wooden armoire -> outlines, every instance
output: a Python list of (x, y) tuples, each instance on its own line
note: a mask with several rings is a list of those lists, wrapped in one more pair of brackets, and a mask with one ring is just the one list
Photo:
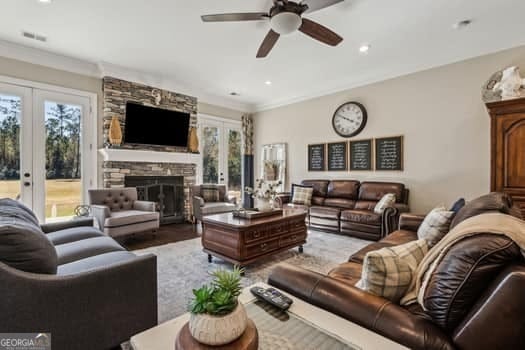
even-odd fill
[(521, 208), (522, 212), (525, 218), (525, 98), (519, 98), (510, 100), (488, 103), (487, 106), (491, 119), (491, 191), (505, 192), (511, 195), (516, 205)]

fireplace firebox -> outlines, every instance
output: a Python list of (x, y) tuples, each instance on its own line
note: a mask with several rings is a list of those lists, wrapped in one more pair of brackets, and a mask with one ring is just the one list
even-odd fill
[(160, 214), (160, 225), (185, 222), (184, 209), (184, 176), (126, 176), (124, 182), (126, 187), (137, 187), (138, 199), (142, 200), (155, 202), (157, 210)]

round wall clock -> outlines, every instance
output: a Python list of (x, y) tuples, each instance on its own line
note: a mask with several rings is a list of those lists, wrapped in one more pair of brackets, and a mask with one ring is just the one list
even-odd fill
[(364, 128), (367, 122), (367, 113), (365, 107), (361, 104), (357, 102), (347, 102), (339, 107), (335, 112), (332, 119), (332, 126), (337, 134), (343, 137), (350, 137), (358, 135)]

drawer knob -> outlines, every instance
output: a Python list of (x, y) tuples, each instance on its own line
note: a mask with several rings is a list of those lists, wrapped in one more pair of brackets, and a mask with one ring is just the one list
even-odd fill
[(258, 238), (262, 235), (261, 234), (259, 231), (255, 231), (253, 235), (255, 239), (256, 238)]
[(268, 246), (266, 243), (262, 243), (264, 244), (260, 244), (262, 245), (260, 246), (262, 251), (263, 251), (267, 250)]

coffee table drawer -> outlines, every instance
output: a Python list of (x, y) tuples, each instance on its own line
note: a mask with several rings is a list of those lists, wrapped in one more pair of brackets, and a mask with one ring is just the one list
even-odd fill
[(292, 233), (288, 235), (284, 236), (279, 239), (279, 246), (282, 247), (288, 246), (296, 243), (304, 241), (306, 238), (306, 233), (302, 232), (298, 232), (296, 233)]
[(288, 224), (284, 222), (282, 223), (280, 223), (269, 226), (267, 230), (268, 230), (268, 234), (269, 236), (273, 236), (280, 235), (287, 232), (288, 228)]
[(264, 227), (260, 227), (255, 229), (248, 231), (244, 233), (245, 241), (248, 244), (255, 241), (268, 237), (268, 229)]
[(306, 227), (306, 224), (304, 220), (294, 220), (289, 223), (289, 232), (298, 230), (303, 229)]
[(267, 253), (268, 252), (279, 248), (279, 240), (274, 240), (270, 241), (262, 242), (261, 243), (249, 246), (246, 247), (246, 251), (247, 257), (252, 257)]

